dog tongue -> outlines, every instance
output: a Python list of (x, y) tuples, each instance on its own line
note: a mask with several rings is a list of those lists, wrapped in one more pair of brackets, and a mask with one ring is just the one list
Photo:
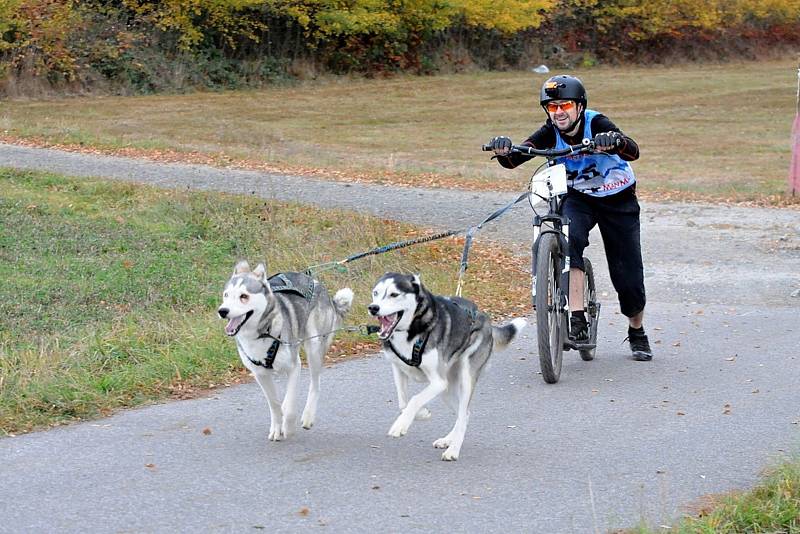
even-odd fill
[(392, 314), (390, 315), (378, 317), (379, 322), (381, 326), (381, 330), (379, 335), (385, 335), (391, 329), (395, 322), (397, 314)]
[(235, 334), (238, 328), (242, 323), (246, 315), (240, 315), (240, 316), (230, 319), (228, 323), (225, 328), (225, 331), (227, 335), (231, 336)]

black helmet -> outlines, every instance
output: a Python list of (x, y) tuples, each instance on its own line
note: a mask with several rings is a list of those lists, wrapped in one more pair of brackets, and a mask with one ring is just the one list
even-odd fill
[(541, 89), (540, 96), (540, 103), (543, 107), (548, 102), (554, 100), (573, 100), (582, 104), (583, 108), (586, 108), (587, 102), (587, 98), (586, 91), (580, 79), (567, 75), (557, 75), (546, 80)]

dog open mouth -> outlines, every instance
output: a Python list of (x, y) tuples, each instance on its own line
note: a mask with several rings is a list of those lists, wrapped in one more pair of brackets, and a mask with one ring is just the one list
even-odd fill
[(400, 311), (393, 314), (382, 316), (378, 316), (377, 318), (380, 324), (380, 330), (378, 334), (380, 339), (386, 339), (390, 337), (402, 317), (403, 313), (404, 312)]
[(237, 317), (231, 318), (225, 328), (225, 331), (228, 336), (235, 336), (248, 319), (253, 315), (254, 311), (250, 310), (244, 314)]

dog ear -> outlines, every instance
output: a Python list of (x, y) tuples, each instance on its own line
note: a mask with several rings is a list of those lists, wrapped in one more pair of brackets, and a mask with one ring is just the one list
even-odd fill
[(250, 272), (250, 267), (247, 261), (245, 260), (241, 260), (235, 264), (234, 273), (232, 274), (236, 275), (244, 273)]
[(412, 285), (417, 293), (421, 292), (422, 287), (422, 283), (419, 274), (414, 274), (412, 277), (412, 282), (411, 280)]
[(265, 263), (259, 263), (253, 271), (253, 275), (259, 278), (262, 283), (265, 287), (267, 291), (267, 293), (271, 293), (271, 287), (268, 280), (267, 275), (267, 271)]

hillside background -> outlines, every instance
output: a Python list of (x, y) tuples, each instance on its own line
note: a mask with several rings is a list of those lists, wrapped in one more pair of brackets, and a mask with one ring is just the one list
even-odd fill
[(501, 70), (533, 67), (540, 63), (563, 68), (625, 63), (664, 63), (768, 57), (795, 52), (800, 44), (800, 0), (417, 0), (167, 0), (156, 2), (141, 0), (0, 0), (0, 94), (13, 97), (55, 94), (127, 94), (252, 87), (315, 78), (325, 74), (383, 76), (402, 71), (424, 75), (479, 69)]

